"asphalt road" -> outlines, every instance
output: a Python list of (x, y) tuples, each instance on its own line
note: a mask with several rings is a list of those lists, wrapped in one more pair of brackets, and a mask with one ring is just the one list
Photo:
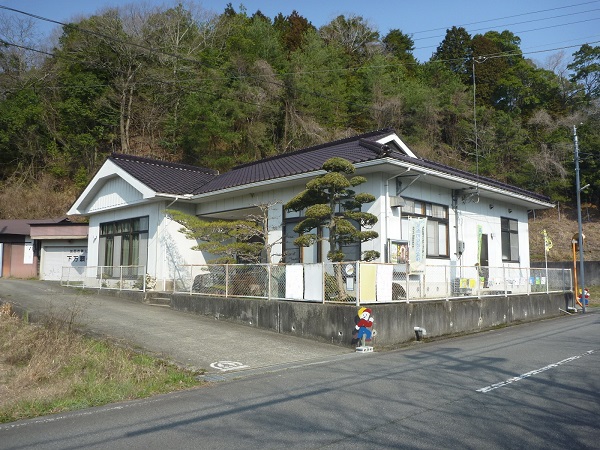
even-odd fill
[(229, 378), (192, 390), (131, 402), (0, 425), (0, 449), (103, 449), (228, 448), (325, 448), (329, 449), (384, 448), (430, 449), (435, 448), (497, 449), (516, 448), (539, 449), (597, 449), (600, 441), (600, 315), (591, 309), (587, 314), (521, 325), (459, 338), (421, 343), (405, 349), (379, 353), (332, 355), (331, 360), (323, 357), (297, 362), (291, 367), (278, 366), (263, 372), (242, 371)]

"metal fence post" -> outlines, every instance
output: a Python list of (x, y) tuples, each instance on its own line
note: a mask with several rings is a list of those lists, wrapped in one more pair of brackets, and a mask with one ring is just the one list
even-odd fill
[(449, 294), (451, 290), (452, 286), (451, 287), (449, 273), (450, 266), (445, 266), (444, 273), (444, 277), (446, 289), (446, 301), (449, 301)]
[(225, 264), (225, 297), (228, 297), (229, 287), (229, 264)]
[(272, 278), (271, 280), (272, 272), (272, 264), (268, 264), (267, 267), (268, 282), (267, 287), (268, 290), (267, 295), (267, 300), (271, 301), (271, 296)]

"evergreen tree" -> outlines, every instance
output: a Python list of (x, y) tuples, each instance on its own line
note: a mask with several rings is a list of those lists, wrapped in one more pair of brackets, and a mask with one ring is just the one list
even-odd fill
[[(356, 193), (352, 188), (364, 183), (366, 179), (361, 176), (355, 176), (349, 179), (345, 176), (355, 173), (355, 168), (352, 163), (342, 158), (336, 157), (327, 160), (321, 168), (327, 172), (308, 182), (305, 190), (285, 204), (286, 210), (299, 211), (305, 210), (305, 218), (293, 230), (300, 235), (295, 241), (296, 245), (304, 247), (310, 246), (322, 239), (315, 231), (322, 227), (327, 228), (328, 234), (329, 251), (327, 257), (330, 261), (337, 262), (343, 261), (345, 257), (342, 247), (349, 244), (370, 241), (378, 236), (376, 232), (368, 230), (362, 232), (362, 228), (369, 228), (377, 222), (377, 218), (372, 214), (360, 211), (361, 205), (375, 201), (375, 196), (365, 193)], [(363, 259), (368, 261), (379, 257), (379, 252), (369, 251), (363, 253)]]

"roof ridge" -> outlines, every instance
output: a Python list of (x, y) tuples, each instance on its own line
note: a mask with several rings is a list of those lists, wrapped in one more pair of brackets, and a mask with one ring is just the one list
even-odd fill
[(395, 130), (391, 128), (385, 128), (377, 130), (328, 142), (307, 147), (290, 152), (280, 154), (235, 166), (230, 170), (234, 170), (254, 165), (258, 163), (271, 161), (295, 155), (306, 153), (326, 147), (331, 147), (345, 143), (368, 138), (386, 133), (395, 133)]
[(212, 175), (217, 175), (220, 173), (218, 171), (209, 168), (180, 163), (159, 160), (140, 156), (116, 153), (113, 152), (108, 159), (119, 160), (127, 160), (158, 166), (162, 165), (162, 166), (174, 168), (182, 170), (186, 170), (195, 172), (199, 172)]

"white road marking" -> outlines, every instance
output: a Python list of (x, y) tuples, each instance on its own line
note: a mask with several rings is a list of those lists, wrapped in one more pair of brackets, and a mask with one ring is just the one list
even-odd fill
[(248, 366), (243, 364), (243, 363), (231, 361), (219, 361), (211, 364), (210, 363), (210, 367), (223, 371), (237, 370), (242, 369), (250, 367)]
[(567, 358), (563, 360), (538, 369), (534, 370), (513, 378), (478, 389), (475, 391), (484, 393), (498, 388), (503, 387), (515, 382), (523, 379), (540, 373), (557, 367), (561, 365), (580, 358), (591, 354), (595, 352), (594, 350), (590, 350), (582, 354)]

